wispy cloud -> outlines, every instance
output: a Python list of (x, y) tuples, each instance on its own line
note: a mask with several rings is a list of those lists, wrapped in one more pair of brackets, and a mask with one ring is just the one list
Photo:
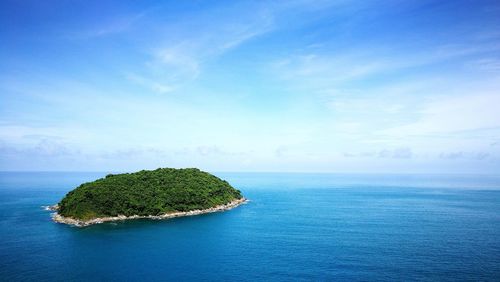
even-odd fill
[(492, 58), (484, 58), (476, 60), (471, 61), (465, 64), (468, 65), (466, 66), (484, 71), (496, 73), (500, 73), (500, 58), (494, 57), (490, 57)]
[[(434, 64), (463, 57), (487, 53), (500, 50), (500, 45), (495, 43), (472, 47), (468, 45), (455, 44), (439, 45), (432, 47), (428, 47), (424, 50), (415, 50), (412, 54), (402, 53), (403, 49), (407, 50), (407, 46), (401, 46), (397, 48), (380, 48), (376, 46), (371, 46), (367, 49), (341, 50), (337, 52), (329, 52), (297, 54), (272, 62), (271, 67), (280, 78), (288, 80), (308, 79), (310, 84), (318, 84), (325, 86), (381, 75), (385, 75), (414, 68), (420, 68)], [(490, 59), (475, 61), (490, 69), (495, 69), (497, 61)]]
[(491, 93), (472, 93), (468, 95), (435, 98), (422, 109), (418, 121), (402, 126), (386, 130), (385, 133), (392, 134), (423, 135), (435, 133), (451, 133), (465, 131), (495, 128), (500, 128), (500, 115), (498, 115), (498, 106), (500, 103), (500, 94), (489, 92)]
[[(198, 15), (199, 19), (189, 18), (189, 22), (185, 26), (179, 25), (172, 27), (167, 26), (166, 30), (171, 30), (171, 34), (165, 34), (165, 37), (158, 40), (153, 45), (149, 60), (145, 64), (148, 68), (147, 80), (152, 84), (171, 84), (182, 85), (198, 78), (206, 63), (217, 59), (218, 57), (252, 39), (273, 30), (273, 13), (267, 9), (258, 6), (250, 18), (246, 13), (243, 17), (240, 10), (231, 9), (216, 12), (222, 13), (221, 18), (214, 18), (208, 14)], [(203, 22), (208, 19), (213, 21), (208, 25)], [(185, 29), (189, 29), (188, 33)]]
[(400, 148), (388, 149), (382, 149), (378, 151), (370, 151), (362, 152), (358, 153), (348, 152), (343, 153), (343, 156), (349, 158), (381, 158), (404, 159), (409, 159), (415, 156), (411, 148), (405, 147), (398, 147)]
[(459, 151), (461, 152), (459, 152), (441, 153), (439, 156), (440, 158), (450, 160), (464, 159), (479, 160), (483, 160), (490, 157), (490, 153), (480, 152), (476, 153), (468, 152)]
[(147, 88), (155, 92), (162, 94), (168, 93), (174, 90), (175, 88), (174, 86), (166, 85), (154, 80), (149, 79), (139, 75), (131, 73), (127, 73), (129, 74), (125, 74), (126, 79), (136, 84)]
[(139, 22), (148, 12), (142, 12), (136, 14), (128, 15), (124, 15), (109, 19), (99, 23), (93, 23), (93, 26), (86, 29), (75, 32), (70, 33), (69, 37), (72, 39), (83, 39), (88, 40), (117, 34), (128, 31), (135, 24)]

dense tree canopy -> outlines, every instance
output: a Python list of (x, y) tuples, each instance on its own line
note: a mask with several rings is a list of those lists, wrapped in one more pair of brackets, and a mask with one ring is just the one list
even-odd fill
[(194, 168), (183, 169), (162, 168), (150, 171), (143, 170), (135, 173), (110, 175), (92, 182), (85, 183), (68, 193), (59, 204), (59, 213), (63, 216), (85, 220), (100, 217), (123, 215), (127, 216), (136, 215), (159, 215), (165, 213), (177, 211), (188, 211), (198, 209), (204, 209), (227, 203), (233, 200), (242, 198), (241, 192), (233, 187), (227, 182), (213, 175)]

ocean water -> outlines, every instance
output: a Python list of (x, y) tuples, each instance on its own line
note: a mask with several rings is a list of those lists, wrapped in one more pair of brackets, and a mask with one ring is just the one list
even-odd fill
[(215, 173), (241, 190), (252, 202), (227, 212), (161, 221), (137, 220), (78, 228), (52, 223), (49, 213), (40, 206), (54, 204), (79, 183), (102, 177), (107, 173), (20, 173), (2, 172), (0, 176), (0, 281), (283, 281), (416, 281), (500, 281), (500, 177), (464, 175), (374, 175), (237, 173)]

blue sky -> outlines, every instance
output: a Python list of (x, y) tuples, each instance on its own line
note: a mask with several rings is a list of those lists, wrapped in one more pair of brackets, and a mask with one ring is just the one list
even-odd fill
[(493, 173), (500, 172), (500, 4), (495, 1), (296, 1), (1, 1), (0, 9), (0, 170), (128, 171), (161, 167), (197, 167), (211, 171), (380, 172)]

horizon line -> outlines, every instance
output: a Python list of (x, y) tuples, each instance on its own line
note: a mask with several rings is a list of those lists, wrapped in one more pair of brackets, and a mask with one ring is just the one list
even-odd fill
[[(325, 171), (226, 171), (206, 170), (200, 169), (200, 170), (212, 173), (228, 173), (269, 174), (328, 174), (365, 175), (455, 175), (467, 175), (500, 176), (500, 173), (490, 173), (486, 172), (482, 173), (470, 172), (399, 172), (355, 172)], [(116, 171), (94, 170), (0, 170), (0, 173), (109, 173), (111, 174), (116, 173), (120, 174), (137, 172), (142, 170), (124, 171)], [(154, 169), (141, 169), (144, 170), (156, 170)], [(182, 167), (186, 169), (191, 167)], [(182, 169), (181, 167), (176, 169)]]

